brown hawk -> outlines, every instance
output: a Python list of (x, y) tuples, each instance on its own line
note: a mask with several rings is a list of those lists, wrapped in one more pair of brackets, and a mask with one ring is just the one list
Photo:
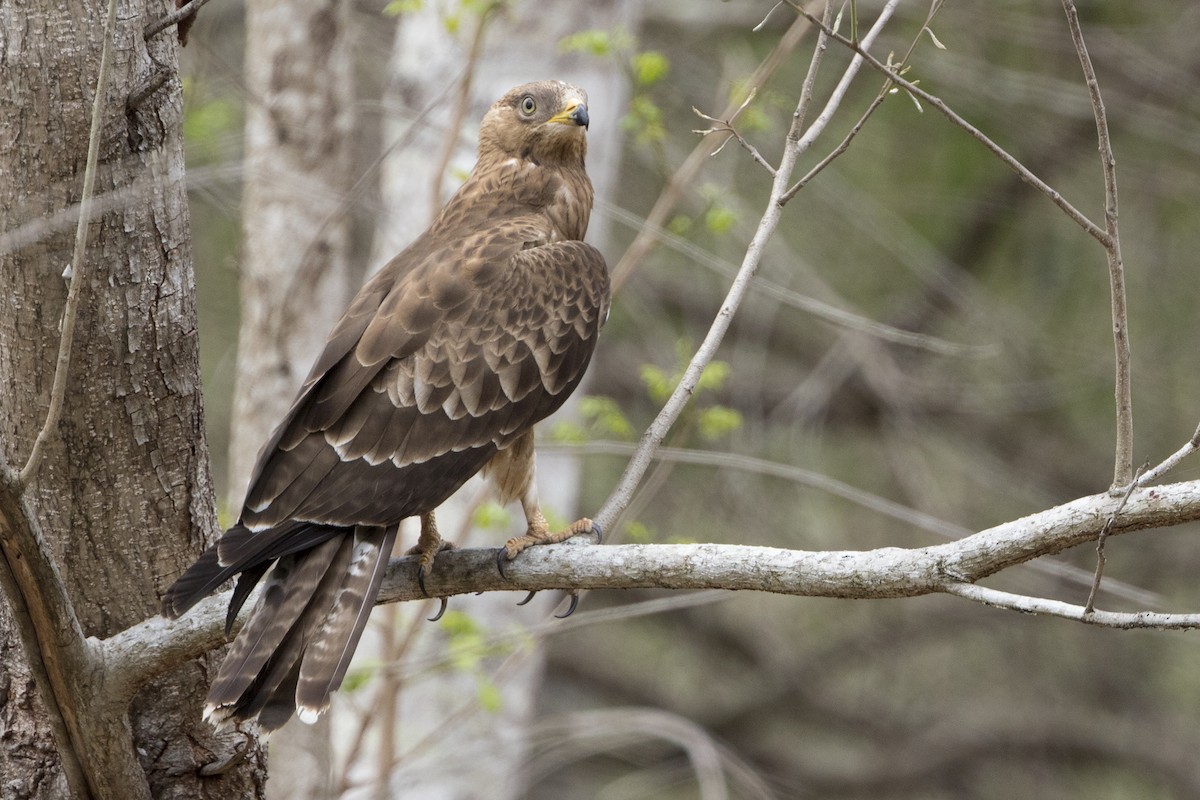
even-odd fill
[(255, 585), (267, 575), (260, 600), (231, 648), (210, 690), (206, 715), (219, 721), (256, 719), (266, 729), (278, 728), (296, 712), (309, 722), (328, 707), (330, 694), (339, 687), (372, 607), (402, 519), (420, 517), (419, 574), (422, 586), (442, 542), (434, 522), (434, 509), (481, 469), (506, 503), (519, 498), (529, 526), (525, 535), (510, 539), (497, 555), (500, 565), (530, 545), (560, 541), (593, 528), (586, 518), (558, 533), (550, 532), (534, 486), (533, 425), (558, 409), (581, 381), (609, 307), (608, 271), (601, 253), (584, 241), (594, 193), (585, 171), (587, 112), (585, 92), (564, 82), (548, 81), (518, 86), (495, 103), (482, 119), (475, 170), (426, 231), (365, 284), (335, 327), (296, 400), (259, 455), (240, 518), (164, 595), (163, 615), (175, 619), (233, 575), (239, 575), (226, 620), (230, 625)]

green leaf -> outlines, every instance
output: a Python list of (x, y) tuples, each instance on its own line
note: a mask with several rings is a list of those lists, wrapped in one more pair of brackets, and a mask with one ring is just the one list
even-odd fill
[(710, 362), (702, 373), (696, 387), (696, 393), (718, 390), (723, 387), (731, 372), (731, 367), (727, 362), (715, 360)]
[(553, 424), (550, 434), (550, 438), (555, 441), (564, 443), (575, 444), (583, 443), (590, 440), (586, 430), (578, 424), (567, 420), (559, 420)]
[(495, 713), (501, 710), (502, 704), (502, 695), (498, 686), (492, 681), (481, 677), (477, 684), (477, 700), (482, 709), (491, 713)]
[(460, 611), (448, 610), (443, 616), (439, 623), (444, 632), (451, 637), (459, 637), (467, 635), (478, 635), (480, 631), (478, 625), (473, 618), (464, 612)]
[(495, 502), (485, 502), (476, 509), (472, 520), (475, 527), (486, 530), (498, 530), (506, 528), (510, 519), (508, 511), (502, 506)]
[(686, 215), (682, 214), (678, 214), (670, 220), (666, 227), (668, 231), (678, 236), (686, 236), (691, 229), (693, 224), (692, 219)]
[(711, 441), (719, 438), (741, 427), (743, 423), (743, 418), (739, 411), (723, 406), (713, 406), (700, 412), (698, 422), (700, 435), (707, 440)]
[(356, 659), (354, 668), (348, 672), (343, 681), (340, 691), (352, 693), (361, 689), (385, 667), (385, 663), (378, 659)]
[(622, 127), (626, 130), (633, 132), (638, 142), (644, 144), (648, 144), (660, 141), (665, 138), (665, 127), (662, 121), (662, 111), (647, 95), (635, 95), (630, 101), (630, 110), (622, 120)]
[(405, 14), (415, 13), (421, 10), (424, 4), (422, 0), (391, 0), (383, 9), (383, 15), (395, 17)]
[(645, 385), (652, 401), (660, 403), (665, 402), (670, 396), (678, 380), (670, 377), (661, 369), (653, 365), (645, 364), (640, 367), (639, 374), (643, 384)]
[(632, 425), (624, 415), (616, 401), (612, 398), (601, 396), (586, 396), (580, 400), (579, 409), (580, 416), (589, 421), (595, 433), (600, 436), (609, 436), (624, 440), (630, 440), (636, 437), (635, 431)]
[(584, 53), (595, 56), (603, 57), (611, 55), (618, 47), (618, 42), (623, 38), (619, 32), (594, 29), (582, 31), (563, 37), (558, 44), (558, 50), (562, 53)]
[(647, 525), (639, 521), (630, 521), (626, 527), (626, 538), (630, 543), (639, 544), (649, 543), (655, 540), (655, 536), (654, 531)]
[(630, 61), (636, 84), (642, 87), (648, 87), (662, 80), (669, 73), (669, 59), (663, 54), (657, 51), (647, 51), (633, 55)]
[(737, 223), (737, 216), (735, 212), (728, 208), (721, 206), (713, 206), (705, 213), (705, 226), (713, 234), (720, 235), (728, 232)]

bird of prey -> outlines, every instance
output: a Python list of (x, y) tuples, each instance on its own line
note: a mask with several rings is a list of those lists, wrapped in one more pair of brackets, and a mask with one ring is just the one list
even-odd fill
[(434, 510), (474, 474), (484, 472), (503, 502), (521, 501), (528, 531), (507, 541), (497, 556), (501, 566), (527, 547), (593, 531), (589, 519), (552, 533), (540, 509), (534, 477), (533, 425), (558, 409), (582, 380), (610, 303), (608, 270), (600, 252), (584, 242), (594, 191), (585, 171), (586, 93), (564, 82), (546, 81), (518, 86), (492, 105), (481, 122), (477, 162), (470, 176), (425, 232), (364, 285), (334, 329), (291, 408), (259, 455), (239, 520), (176, 581), (163, 598), (163, 615), (175, 619), (233, 575), (239, 575), (227, 617), (227, 630), (256, 584), (266, 576), (260, 599), (227, 655), (208, 695), (206, 716), (218, 722), (256, 719), (266, 731), (279, 727), (295, 713), (311, 722), (328, 706), (330, 694), (339, 687), (372, 607), (402, 519), (418, 516), (422, 528), (416, 548), (422, 587), (437, 553), (444, 547), (434, 520)]

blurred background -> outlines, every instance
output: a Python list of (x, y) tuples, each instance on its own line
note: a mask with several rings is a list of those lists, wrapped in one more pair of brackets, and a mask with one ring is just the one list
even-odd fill
[[(515, 595), (455, 598), (441, 623), (423, 622), (431, 608), (382, 608), (330, 721), (305, 734), (304, 757), (273, 741), (272, 779), (277, 797), (562, 798), (1200, 798), (1200, 641), (1195, 634), (1105, 630), (991, 609), (948, 597), (862, 602), (726, 593), (589, 593), (569, 621), (549, 619), (556, 597), (517, 609)], [(696, 397), (667, 442), (690, 462), (659, 461), (608, 541), (740, 543), (812, 550), (931, 545), (1106, 489), (1113, 473), (1113, 354), (1105, 252), (1078, 226), (939, 113), (900, 92), (888, 96), (843, 153), (790, 201), (750, 294)], [(557, 520), (595, 512), (615, 484), (631, 448), (705, 334), (765, 206), (771, 178), (736, 141), (723, 148), (692, 107), (719, 118), (758, 88), (735, 126), (770, 162), (777, 163), (816, 40), (789, 7), (745, 0), (705, 3), (362, 0), (326, 4), (347, 65), (337, 137), (349, 160), (331, 212), (346, 228), (344, 265), (335, 280), (351, 290), (415, 235), (471, 168), (477, 121), (492, 99), (520, 81), (558, 76), (591, 93), (590, 170), (599, 191), (589, 239), (605, 253), (617, 283), (613, 309), (581, 398), (540, 429), (543, 479)], [(1136, 462), (1156, 463), (1187, 441), (1200, 419), (1200, 332), (1196, 313), (1200, 215), (1200, 5), (1096, 0), (1079, 9), (1106, 106), (1116, 153), (1133, 359)], [(945, 101), (1102, 225), (1103, 187), (1091, 106), (1059, 3), (1007, 0), (944, 5), (923, 34), (929, 4), (902, 1), (871, 52), (900, 59), (916, 43), (906, 76)], [(243, 228), (252, 171), (244, 137), (248, 117), (273, 114), (273, 94), (325, 61), (275, 68), (270, 90), (248, 84), (245, 71), (270, 32), (246, 27), (246, 7), (228, 0), (202, 9), (185, 53), (186, 132), (208, 426), (218, 483), (235, 510), (245, 477), (231, 477), (227, 452), (255, 454), (262, 438), (230, 437), (239, 367), (240, 281), (251, 269)], [(1113, 610), (1197, 610), (1194, 525), (1112, 539), (1100, 607)], [(1090, 546), (1004, 572), (987, 585), (1083, 604), (1096, 557)], [(865, 68), (795, 174), (798, 179), (839, 144), (882, 88), (881, 77)], [(470, 544), (494, 546), (519, 525), (520, 510), (488, 506), (469, 485), (458, 516)], [(821, 109), (851, 58), (836, 44), (826, 54), (809, 120)], [(881, 2), (856, 3), (859, 35), (876, 21)], [(286, 190), (291, 203), (330, 203), (329, 195)], [(1185, 462), (1170, 479), (1200, 478), (1200, 462)], [(304, 764), (318, 769), (298, 786), (283, 783)], [(335, 319), (346, 299), (337, 293), (322, 314)], [(290, 289), (273, 283), (266, 294), (285, 305)], [(288, 325), (317, 326), (307, 313), (294, 313)], [(317, 113), (286, 125), (328, 125)], [(305, 33), (283, 20), (274, 34)]]

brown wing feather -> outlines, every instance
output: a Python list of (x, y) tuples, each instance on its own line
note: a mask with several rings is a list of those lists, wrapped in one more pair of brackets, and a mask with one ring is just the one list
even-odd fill
[[(525, 249), (512, 240), (499, 249), (494, 231), (477, 249), (505, 259), (505, 269), (476, 271), (493, 277), (482, 287), (459, 272), (460, 282), (471, 285), (471, 291), (451, 289), (449, 278), (425, 268), (410, 271), (402, 285), (414, 294), (411, 299), (388, 294), (375, 320), (365, 327), (363, 339), (308, 390), (310, 402), (288, 418), (289, 430), (279, 438), (275, 451), (264, 455), (262, 467), (247, 498), (242, 522), (256, 530), (294, 519), (330, 524), (392, 525), (407, 517), (435, 509), (498, 450), (558, 408), (582, 378), (608, 305), (607, 271), (599, 252), (582, 242), (561, 242)], [(428, 293), (436, 291), (439, 297), (454, 297), (454, 306), (439, 317), (409, 313), (409, 306), (435, 307)], [(400, 355), (378, 361), (378, 349), (385, 340), (399, 348)], [(334, 384), (340, 380), (359, 389), (352, 399)], [(414, 352), (406, 352), (415, 335), (423, 342)], [(454, 260), (444, 253), (446, 272), (453, 274)], [(320, 407), (323, 398), (338, 398), (327, 406)], [(405, 335), (387, 332), (399, 326)]]

